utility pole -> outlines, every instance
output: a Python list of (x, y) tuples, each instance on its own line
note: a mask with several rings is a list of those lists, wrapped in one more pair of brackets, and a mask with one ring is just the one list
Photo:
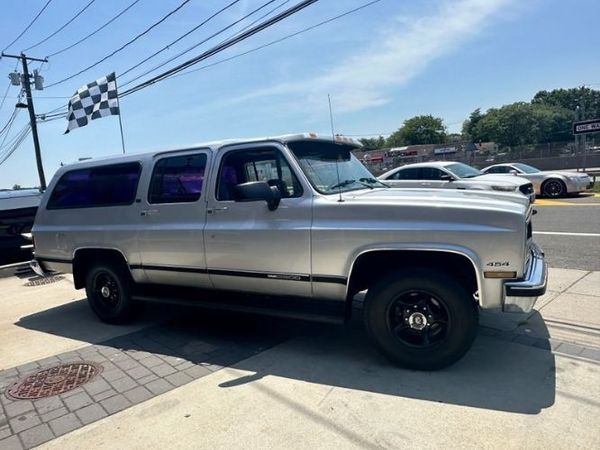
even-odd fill
[(39, 177), (41, 190), (45, 191), (47, 186), (43, 169), (36, 119), (31, 88), (31, 84), (30, 75), (28, 69), (28, 60), (31, 61), (47, 62), (47, 59), (41, 59), (29, 57), (22, 53), (19, 55), (11, 55), (2, 53), (2, 57), (18, 59), (21, 61), (23, 70), (22, 84), (25, 90), (27, 101), (27, 106), (30, 118), (30, 123), (35, 151), (36, 161)]

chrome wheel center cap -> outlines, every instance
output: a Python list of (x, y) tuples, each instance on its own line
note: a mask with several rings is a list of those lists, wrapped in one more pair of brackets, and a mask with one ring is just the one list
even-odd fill
[(110, 295), (110, 290), (107, 286), (103, 286), (101, 289), (101, 294), (104, 298), (108, 298)]
[(419, 312), (413, 312), (409, 317), (409, 324), (411, 328), (416, 330), (420, 330), (424, 329), (427, 325), (427, 319), (425, 315)]

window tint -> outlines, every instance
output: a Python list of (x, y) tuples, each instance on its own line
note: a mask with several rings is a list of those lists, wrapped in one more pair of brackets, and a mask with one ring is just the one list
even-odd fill
[(487, 173), (493, 173), (491, 174), (497, 173), (495, 174), (505, 173), (509, 173), (509, 172), (511, 168), (507, 166), (495, 166), (497, 167), (493, 167), (488, 170)]
[(421, 169), (417, 168), (407, 168), (399, 171), (395, 174), (393, 175), (392, 179), (399, 180), (416, 180), (420, 179), (419, 170)]
[(217, 200), (235, 200), (234, 188), (238, 184), (254, 181), (266, 181), (270, 186), (275, 186), (280, 190), (282, 198), (297, 197), (302, 196), (302, 188), (287, 162), (278, 150), (270, 148), (255, 149), (231, 151), (225, 155), (221, 163), (217, 192)]
[(47, 209), (62, 209), (127, 205), (132, 204), (135, 198), (140, 173), (141, 165), (138, 162), (103, 166), (70, 171), (62, 175), (55, 187), (48, 202)]
[(201, 195), (207, 159), (207, 154), (186, 155), (162, 158), (155, 164), (152, 176), (149, 193), (149, 203), (172, 203), (193, 202), (198, 200)]
[(420, 178), (424, 180), (439, 180), (443, 179), (441, 178), (444, 173), (444, 172), (439, 169), (435, 168), (427, 167), (422, 167), (421, 170)]

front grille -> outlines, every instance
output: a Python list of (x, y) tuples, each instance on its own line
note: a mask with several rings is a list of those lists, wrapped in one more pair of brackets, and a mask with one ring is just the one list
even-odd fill
[(530, 183), (522, 185), (519, 189), (525, 195), (529, 195), (533, 193), (534, 192), (533, 185)]

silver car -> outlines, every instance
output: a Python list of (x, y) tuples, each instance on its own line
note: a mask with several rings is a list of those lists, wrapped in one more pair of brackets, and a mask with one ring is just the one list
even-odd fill
[(519, 194), (520, 203), (506, 198), (507, 194), (479, 191), (391, 189), (375, 179), (351, 152), (360, 147), (353, 140), (324, 138), (312, 133), (261, 139), (217, 142), (173, 150), (87, 161), (59, 168), (39, 207), (34, 226), (35, 260), (32, 265), (40, 274), (50, 271), (72, 272), (76, 289), (85, 288), (91, 309), (104, 321), (116, 323), (131, 319), (138, 301), (170, 301), (287, 316), (342, 322), (351, 317), (356, 293), (367, 291), (362, 314), (370, 335), (386, 355), (400, 365), (417, 369), (433, 369), (447, 366), (466, 354), (476, 334), (479, 308), (499, 312), (529, 312), (546, 287), (546, 266), (543, 253), (532, 240), (532, 206)]
[(515, 192), (523, 194), (533, 203), (535, 199), (535, 194), (531, 182), (504, 175), (486, 175), (474, 168), (463, 163), (450, 161), (435, 161), (429, 162), (410, 164), (393, 169), (379, 176), (380, 180), (392, 187), (413, 188), (437, 188), (452, 189), (485, 190), (501, 192)]
[(482, 170), (485, 174), (510, 174), (517, 175), (531, 181), (537, 195), (553, 198), (562, 197), (571, 194), (576, 194), (584, 191), (591, 186), (591, 178), (585, 173), (581, 173), (565, 171), (542, 171), (529, 165), (521, 163), (506, 163), (489, 166)]

